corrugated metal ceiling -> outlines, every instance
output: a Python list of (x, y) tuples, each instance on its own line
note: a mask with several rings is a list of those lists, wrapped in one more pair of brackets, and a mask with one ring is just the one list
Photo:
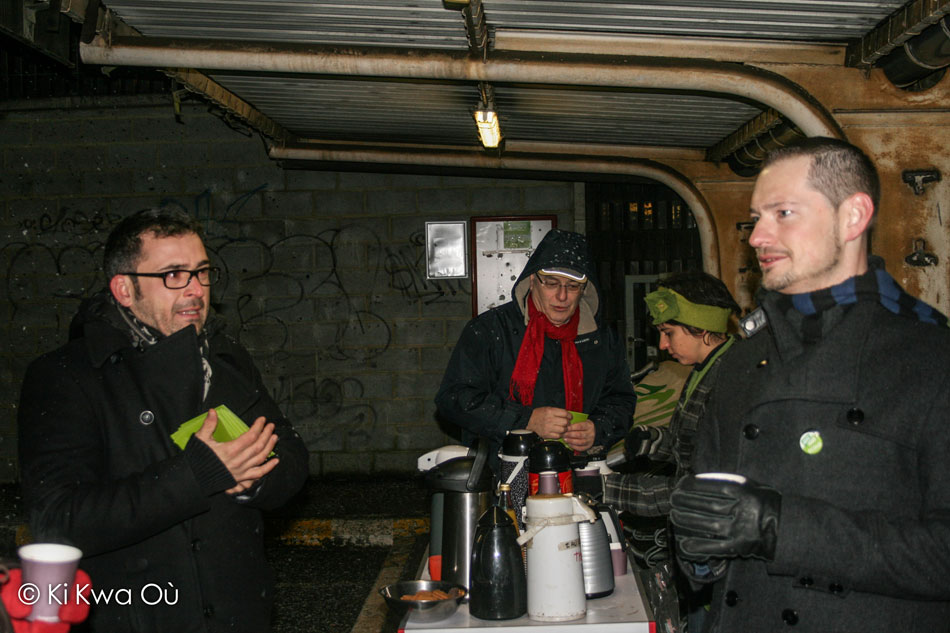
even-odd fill
[[(579, 33), (596, 36), (740, 39), (765, 42), (774, 41), (843, 44), (862, 36), (904, 5), (906, 0), (696, 0), (640, 2), (565, 0), (482, 0), (489, 41), (488, 57), (496, 34), (541, 34), (552, 55), (558, 54), (557, 38)], [(359, 47), (439, 51), (461, 56), (470, 50), (462, 13), (444, 7), (442, 0), (334, 2), (281, 0), (104, 0), (104, 4), (126, 23), (147, 38), (170, 38), (224, 45)], [(479, 148), (471, 115), (479, 96), (477, 82), (223, 71), (209, 67), (203, 72), (301, 141), (346, 141), (378, 146), (389, 142)], [(507, 141), (616, 146), (645, 146), (705, 149), (719, 142), (766, 109), (762, 104), (721, 94), (535, 84), (496, 83), (492, 86)]]
[[(445, 10), (441, 0), (402, 2), (395, 0), (367, 0), (356, 2), (313, 2), (305, 0), (112, 0), (106, 4), (134, 28), (149, 36), (184, 37), (329, 44), (449, 48), (466, 46), (465, 34), (458, 11)], [(590, 31), (619, 34), (688, 35), (837, 42), (859, 37), (905, 4), (905, 0), (785, 0), (714, 0), (635, 2), (590, 2), (586, 0), (486, 0), (482, 2), (490, 28)]]

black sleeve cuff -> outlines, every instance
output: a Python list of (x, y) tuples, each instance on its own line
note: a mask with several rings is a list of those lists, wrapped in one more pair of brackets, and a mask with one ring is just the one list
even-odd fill
[(209, 496), (216, 493), (224, 491), (236, 485), (236, 481), (225, 466), (210, 447), (197, 437), (192, 436), (186, 445), (184, 452), (185, 457), (202, 491)]

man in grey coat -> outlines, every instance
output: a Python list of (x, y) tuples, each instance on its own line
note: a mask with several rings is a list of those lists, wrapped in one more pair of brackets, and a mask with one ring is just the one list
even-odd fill
[(695, 475), (684, 478), (673, 492), (671, 517), (679, 560), (694, 582), (715, 582), (707, 631), (727, 633), (784, 631), (835, 632), (947, 631), (950, 624), (950, 397), (950, 334), (945, 316), (903, 291), (884, 269), (882, 259), (868, 255), (868, 236), (879, 198), (879, 180), (872, 162), (858, 149), (842, 141), (815, 137), (776, 151), (766, 159), (753, 191), (750, 210), (755, 226), (750, 238), (763, 274), (759, 308), (741, 322), (750, 339), (723, 359), (694, 452)]

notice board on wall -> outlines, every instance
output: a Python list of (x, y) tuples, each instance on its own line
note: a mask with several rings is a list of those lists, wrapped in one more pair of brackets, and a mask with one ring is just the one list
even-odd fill
[(549, 230), (556, 227), (556, 215), (538, 215), (533, 216), (473, 217), (470, 222), (472, 271), (472, 288), (473, 316), (511, 300), (511, 289), (537, 246)]

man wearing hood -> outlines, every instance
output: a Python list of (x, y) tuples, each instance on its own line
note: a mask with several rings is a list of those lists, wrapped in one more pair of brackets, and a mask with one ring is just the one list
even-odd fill
[[(585, 238), (577, 233), (551, 229), (537, 247), (512, 289), (513, 300), (479, 315), (467, 324), (452, 354), (435, 401), (441, 417), (462, 427), (463, 442), (470, 445), (476, 437), (489, 438), (493, 463), (506, 433), (514, 429), (529, 429), (544, 439), (561, 439), (572, 449), (581, 453), (596, 446), (605, 447), (624, 437), (630, 424), (636, 400), (625, 356), (615, 334), (601, 323), (599, 292), (594, 277), (593, 259)], [(571, 411), (589, 413), (588, 420), (571, 425)]]
[[(35, 540), (72, 544), (83, 551), (81, 566), (92, 578), (92, 623), (95, 631), (239, 631), (268, 631), (274, 584), (264, 556), (261, 511), (281, 506), (300, 488), (307, 474), (308, 450), (269, 395), (246, 349), (222, 332), (221, 324), (209, 315), (210, 291), (219, 274), (209, 261), (198, 224), (184, 212), (158, 209), (136, 213), (117, 224), (106, 243), (104, 265), (109, 288), (83, 303), (70, 328), (70, 342), (30, 364), (23, 384), (18, 419), (21, 483)], [(219, 418), (212, 407), (224, 404), (251, 428), (230, 442), (214, 433)], [(207, 412), (201, 428), (180, 448), (170, 437), (182, 423)]]

